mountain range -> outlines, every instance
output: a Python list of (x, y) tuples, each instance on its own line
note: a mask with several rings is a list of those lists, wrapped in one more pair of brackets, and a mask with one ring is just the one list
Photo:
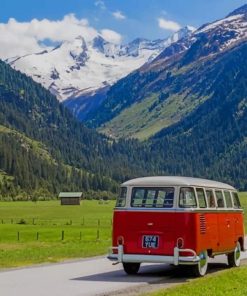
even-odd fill
[[(98, 103), (97, 108), (87, 114), (85, 123), (90, 127), (97, 128), (101, 133), (87, 127), (73, 117), (71, 112), (48, 90), (31, 78), (0, 61), (0, 196), (37, 195), (53, 195), (62, 190), (81, 190), (90, 195), (104, 191), (108, 194), (116, 193), (118, 184), (127, 179), (139, 176), (154, 175), (184, 175), (208, 178), (227, 182), (243, 190), (247, 190), (247, 140), (247, 41), (247, 4), (230, 14), (226, 18), (203, 26), (188, 36), (179, 39), (143, 65), (104, 90), (105, 99)], [(8, 60), (12, 67), (19, 61)], [(74, 41), (81, 43), (83, 39), (79, 38)]]
[[(87, 118), (89, 126), (99, 128), (101, 132), (115, 138), (124, 137), (133, 137), (141, 139), (145, 139), (153, 135), (163, 129), (179, 122), (185, 117), (207, 101), (213, 98), (218, 82), (226, 71), (222, 65), (222, 61), (231, 51), (235, 51), (241, 44), (246, 44), (247, 36), (247, 6), (243, 6), (242, 8), (233, 12), (224, 19), (208, 24), (204, 25), (195, 31), (189, 36), (181, 39), (167, 47), (164, 51), (151, 62), (143, 66), (119, 81), (108, 90), (107, 97), (97, 110), (88, 114)], [(237, 86), (236, 76), (231, 78), (235, 81), (233, 87)]]
[(86, 41), (82, 36), (78, 36), (75, 40), (64, 42), (52, 49), (48, 49), (38, 53), (31, 53), (24, 56), (12, 57), (6, 60), (13, 68), (22, 72), (33, 78), (36, 82), (40, 83), (68, 107), (71, 109), (74, 115), (81, 120), (85, 118), (87, 113), (97, 108), (103, 101), (110, 86), (147, 62), (149, 62), (162, 52), (166, 47), (182, 38), (191, 34), (194, 29), (188, 26), (177, 32), (167, 39), (151, 41), (146, 39), (139, 38), (125, 45), (116, 44), (106, 41), (100, 34), (91, 41)]

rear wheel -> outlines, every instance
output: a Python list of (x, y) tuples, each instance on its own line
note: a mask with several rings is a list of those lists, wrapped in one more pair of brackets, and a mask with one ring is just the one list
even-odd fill
[(193, 271), (192, 269), (194, 275), (197, 277), (201, 277), (205, 275), (207, 271), (208, 265), (208, 254), (206, 250), (199, 254), (200, 260), (197, 265), (192, 266)]
[(139, 273), (138, 272), (140, 267), (140, 263), (123, 263), (123, 266), (124, 270), (126, 273), (131, 275)]
[(238, 241), (234, 250), (235, 251), (227, 255), (228, 261), (229, 268), (230, 267), (239, 267), (240, 265), (241, 246), (239, 242)]

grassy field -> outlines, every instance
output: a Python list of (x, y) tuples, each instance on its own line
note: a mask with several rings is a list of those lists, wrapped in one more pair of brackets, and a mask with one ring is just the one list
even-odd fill
[[(107, 253), (107, 249), (111, 245), (112, 211), (115, 202), (103, 203), (93, 200), (85, 200), (81, 202), (81, 206), (61, 206), (59, 201), (25, 202), (0, 202), (0, 268), (22, 266), (36, 263), (49, 262), (55, 262), (71, 258), (76, 258), (93, 256)], [(241, 193), (240, 195), (243, 208), (247, 211), (247, 193)], [(247, 219), (245, 219), (245, 225), (247, 228)]]
[(247, 295), (247, 287), (246, 283), (247, 271), (247, 266), (242, 266), (244, 267), (223, 270), (215, 274), (210, 274), (203, 278), (190, 280), (189, 282), (180, 285), (176, 287), (147, 294), (145, 296), (149, 295), (150, 296), (189, 296), (193, 295), (202, 296), (243, 296)]
[(12, 267), (44, 262), (54, 262), (70, 258), (86, 257), (95, 255), (106, 254), (108, 248), (111, 244), (112, 210), (115, 203), (112, 201), (106, 204), (101, 204), (97, 201), (88, 201), (86, 200), (81, 202), (81, 206), (61, 206), (59, 201), (36, 202), (0, 202), (0, 268), (7, 267)]

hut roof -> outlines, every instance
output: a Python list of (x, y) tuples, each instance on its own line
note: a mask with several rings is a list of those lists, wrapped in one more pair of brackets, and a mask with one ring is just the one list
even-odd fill
[(81, 198), (82, 196), (82, 192), (60, 192), (59, 194), (59, 198), (64, 198), (62, 197), (71, 198)]

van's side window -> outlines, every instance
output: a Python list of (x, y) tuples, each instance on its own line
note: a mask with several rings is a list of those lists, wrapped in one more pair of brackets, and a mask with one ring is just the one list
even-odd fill
[(222, 191), (215, 191), (217, 203), (217, 207), (220, 208), (224, 208), (224, 199)]
[(209, 209), (210, 208), (215, 208), (216, 206), (214, 195), (212, 190), (206, 190), (207, 201)]
[(206, 208), (207, 206), (205, 197), (204, 190), (201, 188), (196, 188), (197, 195), (198, 199), (199, 207), (202, 208)]
[(179, 206), (183, 208), (197, 207), (195, 192), (194, 193), (194, 188), (187, 187), (183, 187), (180, 189), (179, 200)]
[(241, 208), (241, 206), (238, 195), (236, 192), (232, 192), (233, 202), (234, 209), (235, 208)]
[(121, 187), (120, 190), (120, 192), (116, 202), (116, 207), (124, 207), (126, 204), (127, 188), (128, 187)]
[(231, 197), (231, 195), (229, 191), (224, 191), (224, 193), (226, 205), (227, 208), (232, 208), (233, 207)]

